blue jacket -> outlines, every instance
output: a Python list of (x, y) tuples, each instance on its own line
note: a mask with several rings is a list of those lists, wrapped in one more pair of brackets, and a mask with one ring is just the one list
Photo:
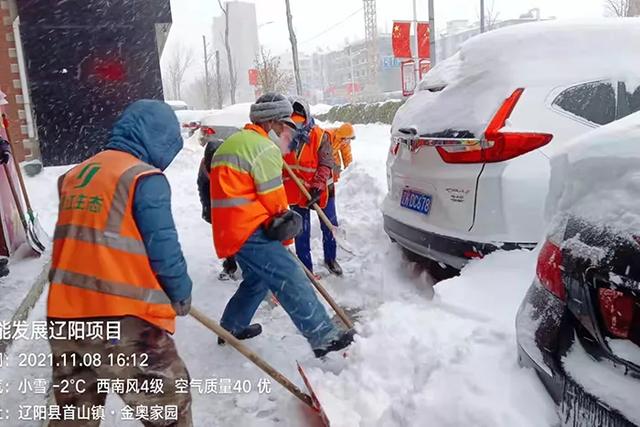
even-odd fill
[[(141, 178), (136, 185), (133, 203), (133, 215), (144, 242), (152, 268), (165, 292), (173, 302), (183, 301), (191, 295), (192, 283), (188, 275), (186, 263), (180, 247), (171, 209), (171, 191), (169, 183), (164, 175), (157, 174)], [(164, 102), (149, 100), (139, 100), (128, 106), (113, 127), (107, 149), (122, 151), (132, 154), (141, 160), (162, 170), (166, 169), (183, 147), (183, 142), (178, 121), (172, 109)]]

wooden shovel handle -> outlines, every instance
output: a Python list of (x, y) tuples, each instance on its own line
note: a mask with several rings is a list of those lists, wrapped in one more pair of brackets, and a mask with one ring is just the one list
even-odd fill
[[(285, 170), (306, 198), (307, 200), (311, 200), (311, 196), (309, 192), (300, 179), (292, 170), (289, 165), (285, 162), (283, 162), (283, 166)], [(337, 232), (336, 228), (331, 222), (322, 209), (315, 203), (311, 206), (317, 213), (319, 217), (323, 222), (329, 229), (335, 237)]]
[(21, 189), (25, 202), (27, 208), (27, 212), (31, 217), (32, 213), (32, 210), (30, 202), (19, 163), (16, 157), (16, 148), (14, 143), (10, 135), (9, 126), (9, 122), (6, 114), (2, 113), (2, 120), (12, 152), (12, 156), (13, 161), (18, 177)]
[(302, 262), (293, 252), (292, 255), (297, 261), (303, 269), (305, 273), (314, 286), (329, 304), (348, 329), (352, 329), (354, 325), (352, 321), (346, 313), (336, 302), (320, 282), (314, 275)]
[(303, 392), (287, 378), (252, 351), (225, 329), (216, 322), (205, 315), (196, 308), (191, 307), (189, 314), (195, 319), (210, 330), (223, 339), (252, 362), (266, 373), (272, 378), (283, 386), (304, 403), (310, 407), (314, 408), (313, 402), (311, 397)]

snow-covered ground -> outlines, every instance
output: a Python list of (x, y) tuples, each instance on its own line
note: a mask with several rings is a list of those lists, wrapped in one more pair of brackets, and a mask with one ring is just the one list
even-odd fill
[[(549, 426), (557, 423), (554, 407), (532, 372), (517, 367), (514, 323), (515, 311), (534, 274), (535, 254), (526, 252), (497, 253), (467, 266), (461, 276), (436, 285), (434, 297), (431, 277), (403, 259), (401, 251), (384, 235), (379, 205), (387, 188), (384, 165), (389, 143), (389, 127), (382, 125), (355, 126), (354, 163), (344, 174), (338, 186), (337, 200), (340, 221), (352, 246), (358, 248), (361, 257), (338, 253), (346, 275), (342, 278), (326, 277), (324, 283), (342, 306), (357, 310), (357, 337), (345, 360), (334, 354), (325, 364), (327, 368), (338, 365), (344, 368), (339, 375), (320, 369), (308, 346), (281, 308), (263, 304), (254, 319), (263, 324), (264, 334), (245, 343), (301, 387), (305, 388), (296, 370), (296, 360), (306, 365), (334, 426)], [(259, 393), (258, 384), (266, 375), (229, 346), (219, 347), (214, 335), (191, 318), (179, 318), (175, 340), (194, 380), (225, 379), (251, 381), (251, 393), (207, 394), (192, 388), (194, 426), (291, 426), (314, 425), (315, 417), (274, 381), (270, 393)], [(202, 221), (196, 187), (197, 166), (202, 153), (197, 145), (188, 144), (167, 171), (173, 192), (173, 212), (194, 285), (193, 305), (218, 320), (237, 283), (216, 280), (222, 264), (214, 256), (209, 225)], [(2, 407), (11, 410), (12, 426), (40, 426), (40, 422), (16, 420), (19, 405), (44, 404), (44, 394), (18, 394), (17, 386), (24, 377), (49, 379), (48, 368), (5, 368), (0, 369), (0, 382), (9, 382), (12, 392), (1, 396)], [(45, 229), (53, 230), (56, 212), (55, 178), (66, 168), (47, 168), (44, 173), (27, 181)], [(45, 341), (18, 341), (10, 351), (9, 359), (22, 352), (49, 352)], [(110, 395), (107, 406), (107, 426), (130, 425), (119, 420), (120, 399)], [(226, 124), (242, 125), (246, 107), (235, 107), (219, 114)], [(321, 259), (321, 236), (315, 219), (312, 245), (316, 262)], [(46, 292), (32, 313), (30, 321), (45, 318)]]

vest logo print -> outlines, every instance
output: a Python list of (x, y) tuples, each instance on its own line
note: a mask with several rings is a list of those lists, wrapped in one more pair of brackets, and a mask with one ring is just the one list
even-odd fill
[(81, 189), (87, 186), (99, 171), (101, 169), (101, 165), (98, 163), (89, 163), (82, 169), (76, 178), (81, 182), (73, 188), (76, 189)]

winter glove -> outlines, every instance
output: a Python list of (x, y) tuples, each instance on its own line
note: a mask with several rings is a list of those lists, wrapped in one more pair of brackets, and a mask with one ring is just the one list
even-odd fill
[(6, 140), (2, 139), (0, 139), (0, 164), (6, 164), (10, 161), (11, 157), (10, 145), (9, 144)]
[(172, 306), (174, 310), (178, 316), (187, 316), (189, 313), (191, 306), (191, 296), (188, 297), (188, 298), (178, 302), (172, 302)]
[(322, 191), (316, 188), (309, 189), (309, 193), (311, 197), (307, 204), (307, 207), (312, 208), (314, 204), (318, 203), (322, 195)]
[(291, 210), (288, 210), (278, 215), (272, 220), (270, 224), (265, 227), (265, 234), (269, 239), (283, 242), (289, 240), (294, 239), (303, 229), (302, 218), (298, 213)]

